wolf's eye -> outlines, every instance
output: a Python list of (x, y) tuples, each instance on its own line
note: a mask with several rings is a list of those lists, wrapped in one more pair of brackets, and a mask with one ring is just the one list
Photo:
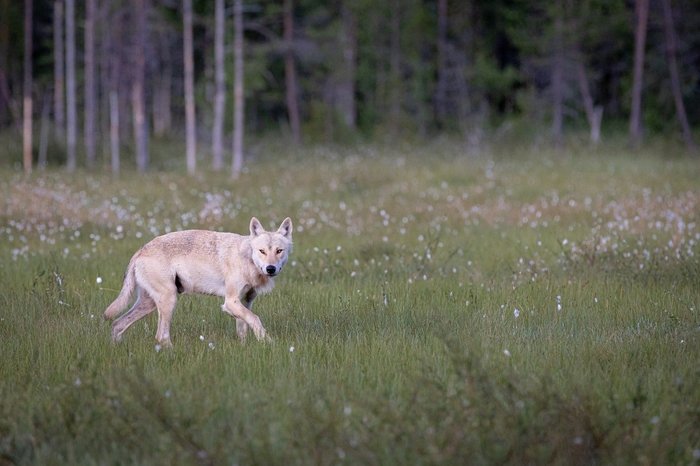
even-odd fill
[(276, 254), (281, 254), (283, 251), (283, 249), (279, 249), (279, 247), (276, 251)]
[(266, 256), (266, 253), (264, 249), (259, 249), (259, 251), (262, 255)]

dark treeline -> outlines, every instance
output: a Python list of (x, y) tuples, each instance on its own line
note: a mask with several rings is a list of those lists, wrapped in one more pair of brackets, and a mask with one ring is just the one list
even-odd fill
[(295, 144), (313, 141), (347, 142), (357, 138), (429, 137), (442, 133), (457, 135), (476, 148), (484, 138), (523, 122), (556, 145), (570, 132), (585, 130), (594, 144), (601, 139), (602, 130), (627, 133), (632, 146), (643, 144), (645, 133), (679, 134), (690, 149), (694, 148), (692, 126), (700, 121), (700, 4), (695, 0), (392, 0), (381, 2), (367, 0), (0, 0), (0, 129), (24, 132), (25, 169), (51, 160), (73, 170), (79, 165), (94, 166), (99, 159), (118, 173), (122, 156), (133, 158), (140, 171), (149, 167), (149, 142), (154, 138), (185, 136), (187, 170), (194, 173), (198, 163), (237, 174), (243, 163), (243, 135), (276, 132)]

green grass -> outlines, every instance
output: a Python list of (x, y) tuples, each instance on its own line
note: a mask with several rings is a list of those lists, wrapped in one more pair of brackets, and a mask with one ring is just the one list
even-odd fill
[[(106, 174), (81, 172), (73, 177), (54, 169), (25, 179), (18, 171), (0, 167), (0, 342), (0, 464), (698, 464), (700, 457), (700, 168), (697, 161), (664, 153), (636, 155), (620, 150), (534, 153), (531, 149), (466, 158), (458, 146), (441, 143), (418, 147), (315, 148), (302, 155), (267, 146), (238, 181), (210, 172), (189, 178), (177, 172), (125, 175), (116, 181)], [(235, 337), (235, 323), (220, 311), (220, 299), (197, 296), (181, 296), (172, 326), (173, 350), (155, 350), (155, 314), (132, 326), (119, 346), (109, 342), (110, 327), (100, 315), (117, 293), (129, 256), (147, 240), (172, 229), (201, 228), (245, 232), (252, 214), (271, 227), (289, 214), (295, 222), (295, 251), (274, 292), (256, 300), (255, 308), (275, 342), (241, 344)]]

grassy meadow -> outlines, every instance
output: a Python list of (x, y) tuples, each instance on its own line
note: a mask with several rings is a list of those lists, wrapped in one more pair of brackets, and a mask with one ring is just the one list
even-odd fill
[[(350, 149), (319, 147), (291, 154), (283, 146), (262, 148), (239, 181), (206, 171), (189, 178), (179, 168), (144, 175), (128, 172), (115, 180), (105, 172), (83, 172), (70, 176), (56, 167), (25, 178), (16, 167), (0, 167), (0, 464), (382, 464), (699, 464), (700, 452), (700, 162), (662, 146), (635, 155), (623, 148), (494, 151), (471, 157), (453, 143), (417, 146), (363, 146)], [(237, 341), (234, 321), (220, 311), (220, 298), (181, 295), (172, 324), (172, 351), (155, 347), (155, 313), (135, 324), (115, 346), (101, 312), (117, 295), (130, 255), (152, 236), (193, 227), (245, 233), (252, 214), (273, 228), (287, 215), (294, 219), (294, 252), (273, 293), (259, 297), (254, 308), (274, 340), (271, 344)]]

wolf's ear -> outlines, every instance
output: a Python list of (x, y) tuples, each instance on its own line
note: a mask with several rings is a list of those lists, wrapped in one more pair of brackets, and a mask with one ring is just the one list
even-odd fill
[(293, 227), (291, 218), (287, 217), (282, 223), (278, 229), (278, 233), (291, 240)]
[(265, 231), (262, 225), (259, 220), (255, 217), (252, 217), (250, 223), (250, 234), (254, 237), (259, 235)]

